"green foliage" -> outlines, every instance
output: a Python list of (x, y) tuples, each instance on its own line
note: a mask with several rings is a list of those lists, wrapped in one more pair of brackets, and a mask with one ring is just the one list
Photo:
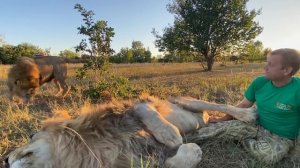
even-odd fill
[(92, 68), (99, 69), (103, 66), (108, 62), (109, 56), (111, 56), (114, 51), (111, 49), (110, 44), (112, 40), (110, 39), (115, 36), (114, 35), (114, 29), (110, 27), (107, 26), (107, 21), (102, 20), (96, 21), (94, 21), (93, 16), (95, 15), (93, 11), (89, 11), (84, 8), (79, 4), (77, 4), (73, 7), (80, 12), (83, 17), (84, 24), (77, 28), (79, 30), (79, 34), (81, 34), (88, 37), (82, 40), (78, 46), (76, 47), (76, 51), (79, 52), (79, 51), (88, 52), (91, 57), (95, 57), (95, 59), (91, 59), (91, 61), (98, 62), (93, 64), (88, 63), (86, 66), (90, 65), (95, 67), (90, 67)]
[(110, 61), (116, 63), (130, 63), (139, 62), (137, 63), (151, 62), (152, 59), (151, 56), (152, 55), (149, 49), (146, 49), (141, 41), (133, 41), (132, 44), (132, 48), (121, 48), (120, 52), (110, 58)]
[(70, 50), (64, 49), (66, 50), (60, 51), (59, 56), (62, 56), (67, 58), (71, 58), (76, 59), (74, 58), (79, 58), (80, 54), (79, 56), (79, 53), (74, 52)]
[(207, 65), (206, 70), (211, 71), (214, 63), (215, 59), (222, 51), (238, 44), (245, 43), (253, 39), (262, 32), (262, 28), (254, 20), (255, 17), (260, 14), (260, 11), (253, 10), (249, 11), (246, 8), (246, 4), (249, 0), (227, 0), (223, 1), (215, 0), (174, 0), (168, 7), (169, 11), (175, 15), (175, 19), (174, 26), (171, 26), (164, 29), (164, 34), (160, 37), (157, 32), (152, 31), (156, 38), (156, 46), (160, 48), (161, 51), (171, 51), (182, 50), (194, 52), (198, 52), (201, 57), (205, 60)]
[(158, 47), (160, 52), (174, 52), (187, 51), (191, 50), (190, 46), (192, 42), (191, 39), (192, 34), (190, 32), (186, 31), (187, 28), (183, 21), (177, 19), (177, 20), (174, 21), (174, 26), (170, 26), (163, 29), (164, 33), (162, 36), (154, 29), (153, 28), (152, 33), (155, 37), (156, 38), (155, 43), (156, 47)]
[(272, 49), (270, 48), (265, 48), (263, 51), (263, 56), (266, 57), (267, 57), (268, 54), (272, 52)]
[(45, 52), (46, 51), (38, 47), (28, 43), (23, 43), (16, 46), (5, 44), (0, 47), (0, 61), (4, 64), (14, 64), (18, 57), (25, 56), (32, 57), (33, 55), (33, 54)]
[(0, 59), (1, 63), (6, 64), (10, 64), (15, 63), (13, 62), (17, 59), (14, 56), (14, 46), (10, 45), (2, 45), (4, 46), (0, 47)]
[(94, 57), (91, 57), (84, 60), (85, 62), (83, 66), (83, 67), (77, 69), (76, 74), (77, 79), (85, 79), (88, 75), (88, 70), (93, 70), (94, 72), (94, 74), (99, 74), (106, 73), (106, 72), (111, 64), (108, 62), (101, 62)]
[(266, 59), (266, 55), (264, 54), (264, 50), (263, 45), (261, 41), (249, 41), (251, 42), (247, 43), (241, 53), (242, 57), (243, 55), (243, 60), (247, 60), (251, 62), (256, 61), (265, 61)]
[(102, 73), (102, 76), (98, 83), (94, 85), (90, 85), (87, 89), (83, 91), (83, 94), (88, 97), (95, 101), (96, 100), (100, 101), (107, 96), (107, 92), (108, 93), (113, 97), (120, 98), (126, 98), (131, 97), (134, 93), (133, 89), (130, 84), (128, 78), (127, 78), (120, 76), (116, 76), (115, 74), (106, 72), (107, 73)]
[(198, 61), (199, 57), (198, 59), (198, 54), (196, 52), (192, 52), (184, 50), (180, 51), (172, 51), (166, 54), (165, 54), (164, 58), (164, 62), (181, 62), (179, 63), (186, 62), (194, 62)]
[(129, 63), (133, 62), (133, 53), (132, 49), (126, 48), (121, 48), (120, 52), (115, 55), (111, 57), (110, 58), (110, 62), (117, 63)]

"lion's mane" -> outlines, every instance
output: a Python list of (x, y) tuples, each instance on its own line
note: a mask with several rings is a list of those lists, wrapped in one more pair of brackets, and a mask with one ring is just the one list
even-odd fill
[(55, 150), (53, 154), (54, 160), (57, 162), (52, 166), (59, 167), (130, 167), (134, 164), (134, 167), (140, 167), (141, 160), (143, 163), (149, 162), (154, 165), (163, 165), (168, 153), (170, 154), (175, 153), (156, 141), (141, 122), (132, 115), (133, 110), (130, 103), (122, 103), (114, 101), (114, 102), (108, 104), (91, 107), (84, 109), (84, 114), (75, 119), (65, 121), (52, 119), (45, 121), (42, 131), (47, 131), (53, 138), (51, 141)]

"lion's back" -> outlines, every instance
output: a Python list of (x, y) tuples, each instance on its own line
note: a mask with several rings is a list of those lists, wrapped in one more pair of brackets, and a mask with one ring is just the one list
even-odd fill
[(46, 77), (53, 75), (55, 79), (56, 79), (59, 81), (63, 81), (66, 79), (67, 75), (67, 64), (65, 58), (57, 56), (47, 56), (43, 57), (38, 57), (34, 58), (35, 62), (38, 66), (41, 74), (41, 76)]

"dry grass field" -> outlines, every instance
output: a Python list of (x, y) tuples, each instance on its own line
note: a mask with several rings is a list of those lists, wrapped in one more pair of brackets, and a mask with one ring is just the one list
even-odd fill
[[(263, 63), (258, 63), (238, 65), (228, 64), (227, 66), (215, 65), (213, 72), (204, 72), (199, 63), (184, 63), (180, 64), (133, 64), (112, 65), (109, 70), (117, 76), (122, 76), (129, 79), (129, 83), (132, 89), (132, 93), (122, 97), (122, 99), (135, 98), (141, 93), (146, 92), (163, 99), (173, 96), (190, 96), (195, 98), (219, 103), (234, 104), (238, 103), (242, 98), (245, 90), (251, 81), (257, 76), (263, 74)], [(69, 73), (67, 82), (71, 87), (71, 92), (64, 98), (54, 96), (55, 89), (54, 84), (47, 84), (40, 89), (34, 103), (25, 105), (12, 103), (8, 100), (7, 95), (6, 79), (9, 66), (5, 66), (1, 65), (0, 70), (0, 153), (0, 159), (9, 151), (27, 142), (31, 134), (38, 130), (42, 120), (52, 116), (57, 111), (66, 111), (72, 116), (78, 115), (78, 110), (82, 105), (98, 102), (106, 101), (105, 96), (96, 100), (85, 96), (83, 91), (103, 78), (95, 73), (88, 73), (91, 75), (83, 80), (76, 79), (76, 70), (81, 65), (68, 65)], [(199, 144), (203, 151), (203, 159), (198, 167), (211, 168), (241, 168), (255, 168), (270, 167), (287, 168), (300, 167), (300, 152), (289, 156), (279, 163), (275, 165), (265, 165), (257, 161), (242, 150), (239, 142), (225, 142), (224, 141), (209, 141)], [(210, 115), (224, 115), (217, 113), (211, 112)]]

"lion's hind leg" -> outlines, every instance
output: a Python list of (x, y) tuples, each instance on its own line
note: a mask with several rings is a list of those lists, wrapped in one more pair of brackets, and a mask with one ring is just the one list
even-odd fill
[(178, 128), (164, 118), (150, 103), (146, 102), (139, 102), (141, 103), (137, 103), (134, 107), (134, 115), (138, 117), (146, 126), (148, 130), (150, 130), (154, 137), (161, 143), (171, 148), (175, 148), (179, 146), (183, 143), (182, 137), (179, 132)]
[(55, 96), (59, 96), (61, 94), (62, 90), (62, 89), (58, 81), (59, 80), (54, 79), (53, 81), (56, 86), (58, 90), (56, 94), (55, 95)]
[(202, 151), (200, 147), (197, 144), (193, 143), (189, 143), (187, 144), (182, 144), (179, 148), (175, 156), (168, 158), (165, 162), (165, 166), (171, 168), (194, 168), (198, 165), (202, 158)]
[(60, 81), (56, 79), (53, 80), (55, 84), (58, 89), (58, 92), (54, 95), (56, 96), (63, 95), (61, 96), (65, 97), (69, 91), (70, 88), (68, 87), (65, 81)]
[(65, 97), (68, 93), (70, 89), (70, 88), (66, 83), (64, 80), (61, 84), (62, 86), (63, 91), (62, 92), (62, 96)]

